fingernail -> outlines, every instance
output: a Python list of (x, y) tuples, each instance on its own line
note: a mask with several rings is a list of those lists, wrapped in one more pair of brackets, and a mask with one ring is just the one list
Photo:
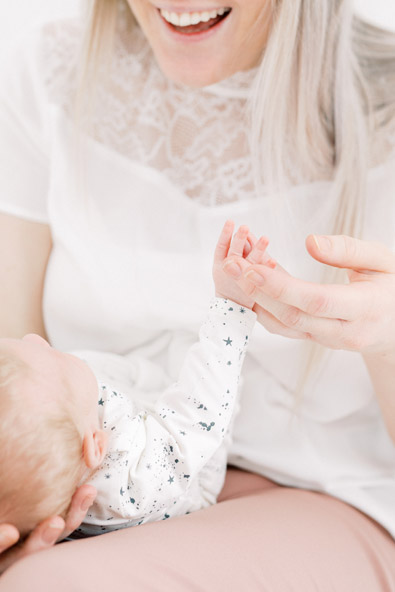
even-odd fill
[(331, 242), (329, 238), (325, 236), (321, 236), (313, 235), (313, 239), (316, 244), (318, 249), (322, 252), (327, 252), (331, 250), (332, 246)]
[(81, 504), (81, 510), (83, 511), (87, 511), (92, 504), (93, 502), (93, 498), (89, 496), (87, 496), (83, 501)]
[(239, 265), (233, 262), (226, 262), (223, 266), (224, 271), (231, 276), (236, 279), (240, 277), (241, 275), (241, 269)]
[(46, 544), (54, 544), (60, 535), (61, 530), (58, 523), (50, 523), (49, 525), (44, 531), (42, 536), (43, 540)]
[(252, 270), (249, 270), (245, 275), (246, 278), (250, 281), (259, 286), (264, 284), (265, 281), (263, 277), (259, 274)]

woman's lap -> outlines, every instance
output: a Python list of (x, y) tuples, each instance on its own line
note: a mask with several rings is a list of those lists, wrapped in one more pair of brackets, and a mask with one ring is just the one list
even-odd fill
[(307, 491), (280, 487), (261, 477), (231, 469), (218, 504), (205, 510), (182, 517), (129, 529), (85, 540), (62, 544), (50, 550), (25, 559), (14, 566), (0, 579), (0, 592), (107, 592), (113, 589), (131, 589), (141, 592), (167, 591), (180, 592), (224, 592), (244, 590), (262, 592), (395, 592), (395, 543), (383, 529), (358, 511), (339, 501), (324, 495)]

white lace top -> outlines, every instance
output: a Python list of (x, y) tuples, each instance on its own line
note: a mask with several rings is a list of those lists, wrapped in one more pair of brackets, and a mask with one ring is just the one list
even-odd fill
[[(292, 187), (284, 201), (273, 195), (256, 195), (253, 189), (244, 110), (253, 71), (242, 73), (206, 89), (194, 90), (170, 82), (162, 75), (140, 30), (118, 42), (108, 85), (100, 87), (97, 104), (92, 106), (89, 132), (79, 142), (72, 122), (70, 100), (80, 32), (77, 22), (67, 21), (36, 27), (14, 51), (0, 74), (0, 211), (50, 224), (54, 245), (47, 271), (43, 306), (47, 332), (54, 346), (64, 350), (94, 349), (124, 353), (132, 350), (159, 363), (175, 379), (188, 346), (195, 338), (213, 291), (211, 272), (213, 249), (225, 218), (249, 225), (254, 233), (269, 236), (271, 254), (295, 276), (318, 281), (322, 268), (305, 253), (304, 238), (309, 232), (329, 233), (334, 213), (327, 181)], [(269, 334), (258, 324), (244, 366), (240, 410), (235, 426), (230, 461), (238, 466), (257, 471), (283, 484), (327, 492), (360, 508), (386, 527), (395, 538), (395, 446), (387, 434), (364, 363), (357, 353), (331, 352), (318, 379), (306, 390), (298, 416), (293, 414), (294, 390), (304, 357), (304, 346), (300, 342)], [(380, 240), (393, 249), (395, 237), (395, 158), (370, 171), (365, 238)]]

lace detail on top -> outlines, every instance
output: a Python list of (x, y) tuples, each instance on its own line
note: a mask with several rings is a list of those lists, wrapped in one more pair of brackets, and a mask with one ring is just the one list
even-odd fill
[[(108, 79), (97, 87), (95, 103), (89, 124), (90, 134), (94, 139), (131, 160), (160, 171), (188, 197), (207, 207), (254, 197), (246, 111), (246, 96), (254, 74), (254, 70), (238, 73), (226, 81), (201, 89), (192, 89), (172, 82), (163, 75), (141, 30), (136, 25), (131, 33), (120, 30), (115, 44), (113, 61)], [(75, 86), (75, 73), (82, 28), (75, 20), (48, 24), (45, 29), (42, 58), (50, 100), (61, 105), (72, 118), (72, 97)]]

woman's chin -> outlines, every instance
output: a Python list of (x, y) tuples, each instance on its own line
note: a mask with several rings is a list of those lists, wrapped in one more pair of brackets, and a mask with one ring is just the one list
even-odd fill
[(206, 61), (200, 64), (196, 64), (196, 62), (188, 62), (182, 63), (179, 59), (177, 64), (172, 60), (158, 60), (158, 63), (164, 75), (175, 83), (195, 88), (202, 88), (216, 83), (229, 77), (233, 72), (219, 65), (215, 66), (212, 64), (209, 66)]
[(190, 76), (186, 75), (172, 75), (169, 73), (165, 73), (166, 76), (175, 83), (181, 85), (196, 89), (203, 88), (216, 83), (225, 78), (225, 76), (220, 77), (214, 76), (198, 76), (194, 75)]

